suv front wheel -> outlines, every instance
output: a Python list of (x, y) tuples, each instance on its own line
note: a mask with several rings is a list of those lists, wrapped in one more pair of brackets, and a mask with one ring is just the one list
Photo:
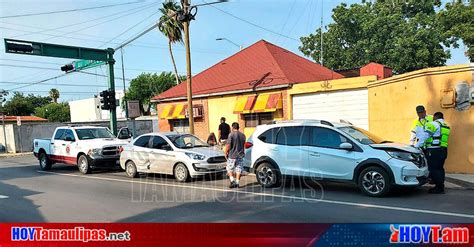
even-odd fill
[(386, 195), (390, 190), (391, 185), (389, 176), (385, 170), (379, 167), (375, 166), (370, 166), (372, 167), (365, 168), (359, 175), (358, 179), (358, 183), (359, 187), (363, 193), (369, 196), (376, 197), (382, 197)]
[(271, 164), (269, 163), (262, 163), (257, 167), (256, 172), (256, 176), (257, 180), (262, 187), (267, 188), (278, 186), (281, 182), (281, 176), (280, 171)]

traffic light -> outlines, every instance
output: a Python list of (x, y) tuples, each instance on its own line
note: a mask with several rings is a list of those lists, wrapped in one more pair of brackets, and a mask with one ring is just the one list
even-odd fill
[(63, 66), (61, 66), (61, 71), (67, 72), (73, 70), (74, 70), (74, 68), (73, 64), (67, 64)]
[(100, 92), (100, 99), (101, 109), (104, 110), (110, 110), (111, 106), (110, 108), (109, 93), (109, 91), (107, 90), (103, 90), (105, 91)]
[(99, 93), (100, 97), (101, 109), (104, 110), (108, 110), (113, 109), (117, 106), (116, 105), (115, 91), (109, 90), (105, 90)]

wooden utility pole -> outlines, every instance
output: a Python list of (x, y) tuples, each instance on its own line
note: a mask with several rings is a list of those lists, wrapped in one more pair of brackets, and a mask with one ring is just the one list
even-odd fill
[[(187, 84), (187, 98), (189, 126), (189, 132), (194, 135), (194, 119), (193, 115), (192, 94), (192, 82), (191, 63), (190, 44), (189, 33), (189, 29), (190, 19), (186, 18), (186, 19), (183, 23), (185, 43), (186, 56)], [(181, 2), (184, 13), (188, 14), (190, 10), (190, 5), (189, 0), (182, 0)]]

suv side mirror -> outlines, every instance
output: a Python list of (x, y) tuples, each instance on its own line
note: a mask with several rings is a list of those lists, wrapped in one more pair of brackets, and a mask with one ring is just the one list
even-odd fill
[(129, 129), (127, 128), (121, 128), (119, 132), (117, 138), (120, 139), (127, 139), (131, 138), (131, 134)]
[(351, 150), (353, 149), (353, 145), (351, 143), (345, 142), (343, 143), (341, 143), (339, 147), (339, 148), (347, 150)]

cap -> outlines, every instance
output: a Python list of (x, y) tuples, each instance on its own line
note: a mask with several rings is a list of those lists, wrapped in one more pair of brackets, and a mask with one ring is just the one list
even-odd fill
[(425, 110), (424, 106), (422, 105), (418, 105), (416, 108), (416, 112), (419, 113), (426, 111)]

